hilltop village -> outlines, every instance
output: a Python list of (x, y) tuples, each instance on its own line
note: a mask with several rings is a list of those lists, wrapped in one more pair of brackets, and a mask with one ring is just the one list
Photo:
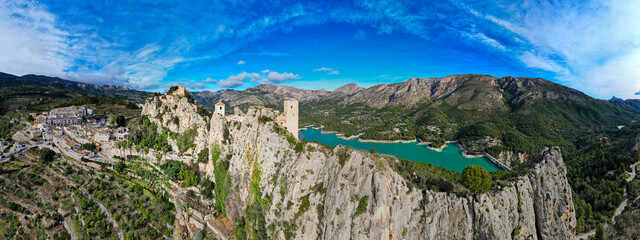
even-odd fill
[[(48, 112), (37, 114), (33, 113), (29, 116), (35, 120), (24, 129), (18, 132), (17, 137), (22, 140), (29, 140), (38, 146), (50, 144), (67, 155), (75, 159), (83, 158), (96, 161), (107, 162), (113, 162), (119, 160), (110, 154), (117, 151), (118, 142), (127, 140), (130, 133), (125, 124), (116, 122), (117, 116), (110, 115), (105, 119), (95, 119), (94, 110), (81, 106), (71, 106), (52, 109)], [(275, 120), (277, 124), (287, 130), (298, 139), (298, 100), (291, 99), (284, 101), (284, 112), (275, 111), (276, 115)], [(3, 140), (0, 143), (0, 150), (3, 159), (14, 153), (27, 149), (26, 145)], [(240, 114), (226, 114), (225, 104), (220, 100), (215, 106), (214, 113), (223, 116), (228, 121), (243, 123), (244, 118), (241, 111), (235, 110)], [(185, 96), (190, 93), (180, 84), (171, 94), (178, 96)], [(177, 153), (176, 156), (187, 157)], [(6, 148), (11, 149), (2, 152)], [(15, 123), (19, 121), (14, 118)]]

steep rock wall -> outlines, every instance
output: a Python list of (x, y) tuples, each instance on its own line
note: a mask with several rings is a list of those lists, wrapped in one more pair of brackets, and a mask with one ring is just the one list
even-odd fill
[[(222, 150), (221, 159), (230, 156), (227, 172), (231, 182), (226, 199), (219, 199), (224, 202), (227, 218), (234, 223), (241, 219), (245, 220), (255, 234), (264, 233), (268, 238), (281, 239), (291, 238), (300, 239), (504, 239), (572, 239), (576, 222), (571, 193), (566, 177), (566, 168), (558, 151), (554, 149), (543, 154), (542, 160), (535, 164), (529, 173), (519, 177), (509, 186), (483, 194), (459, 196), (455, 194), (411, 188), (409, 183), (389, 166), (395, 159), (362, 151), (354, 151), (340, 146), (330, 149), (315, 143), (304, 144), (301, 153), (294, 150), (295, 145), (286, 141), (286, 131), (279, 129), (273, 121), (262, 122), (257, 119), (261, 116), (275, 117), (271, 110), (251, 108), (244, 116), (244, 122), (227, 122), (223, 116), (213, 114), (208, 125), (197, 113), (197, 107), (182, 98), (168, 96), (154, 98), (146, 103), (142, 111), (161, 126), (179, 132), (197, 125), (200, 130), (196, 142), (198, 150), (217, 144)], [(180, 116), (180, 124), (174, 126), (166, 120), (161, 121), (155, 117), (165, 106), (177, 105), (171, 116)], [(213, 180), (214, 166), (210, 163), (199, 164), (204, 176)], [(204, 212), (205, 218), (212, 218), (213, 212)]]
[[(339, 158), (342, 147), (330, 150), (313, 143), (307, 144), (303, 153), (296, 153), (282, 135), (275, 132), (273, 122), (261, 123), (256, 118), (262, 115), (272, 116), (271, 111), (250, 109), (244, 123), (230, 127), (232, 139), (223, 146), (223, 151), (233, 154), (228, 172), (232, 175), (232, 188), (226, 200), (227, 214), (233, 222), (244, 216), (253, 201), (250, 186), (254, 168), (259, 167), (261, 171), (259, 184), (262, 198), (271, 199), (271, 203), (265, 210), (265, 220), (270, 238), (282, 238), (292, 236), (302, 239), (367, 239), (371, 238), (398, 239), (512, 239), (572, 239), (575, 226), (575, 215), (563, 160), (556, 149), (545, 153), (542, 161), (536, 164), (530, 173), (520, 177), (509, 187), (474, 196), (461, 196), (440, 192), (411, 190), (404, 178), (391, 169), (387, 159), (364, 151), (347, 150), (349, 157), (341, 166)], [(368, 198), (364, 212), (357, 210), (362, 198)], [(225, 123), (212, 120), (211, 135), (219, 135), (212, 126)], [(308, 196), (309, 207), (303, 212), (300, 207)], [(322, 190), (317, 189), (321, 182)]]

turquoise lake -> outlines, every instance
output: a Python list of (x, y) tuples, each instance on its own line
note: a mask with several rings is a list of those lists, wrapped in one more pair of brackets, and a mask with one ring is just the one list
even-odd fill
[(443, 151), (439, 152), (426, 148), (426, 145), (418, 145), (417, 142), (407, 143), (386, 143), (360, 142), (356, 137), (348, 140), (340, 138), (335, 134), (331, 133), (323, 134), (320, 129), (315, 129), (310, 127), (299, 131), (301, 138), (308, 141), (317, 141), (323, 144), (332, 146), (343, 145), (354, 149), (363, 150), (370, 150), (374, 147), (378, 153), (389, 154), (401, 159), (405, 159), (420, 162), (428, 163), (461, 173), (464, 168), (470, 165), (475, 165), (480, 166), (491, 172), (492, 171), (500, 170), (501, 169), (485, 157), (471, 158), (463, 157), (461, 148), (455, 143), (447, 143), (447, 147), (444, 148)]

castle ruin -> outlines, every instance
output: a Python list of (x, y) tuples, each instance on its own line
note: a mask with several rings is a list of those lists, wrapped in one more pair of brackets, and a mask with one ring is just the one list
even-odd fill
[(285, 128), (291, 133), (292, 133), (295, 138), (298, 138), (298, 131), (299, 105), (297, 100), (294, 99), (284, 100), (284, 111), (276, 117), (276, 121), (280, 126)]

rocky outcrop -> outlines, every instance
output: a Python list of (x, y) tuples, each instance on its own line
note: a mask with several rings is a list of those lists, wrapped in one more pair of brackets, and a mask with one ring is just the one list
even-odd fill
[(517, 164), (522, 163), (528, 160), (528, 157), (526, 153), (515, 153), (512, 151), (503, 151), (497, 156), (495, 156), (496, 160), (497, 160), (506, 166), (510, 168), (511, 168)]
[[(558, 149), (554, 149), (546, 153), (544, 157), (540, 163), (535, 165), (530, 174), (534, 195), (534, 205), (538, 234), (541, 239), (572, 239), (575, 235), (573, 231), (576, 225), (575, 211), (571, 193), (571, 189), (565, 176), (567, 171)], [(558, 181), (560, 178), (565, 180)]]
[[(206, 176), (212, 177), (214, 170), (228, 174), (231, 183), (224, 198), (215, 201), (223, 201), (227, 219), (234, 223), (242, 220), (257, 238), (264, 237), (274, 239), (443, 239), (572, 239), (576, 222), (571, 193), (565, 174), (566, 169), (558, 150), (548, 150), (528, 174), (520, 176), (505, 187), (477, 195), (464, 195), (412, 188), (410, 183), (389, 166), (396, 158), (347, 149), (341, 146), (331, 149), (315, 143), (297, 144), (303, 146), (294, 150), (295, 145), (286, 140), (286, 132), (278, 127), (274, 121), (258, 121), (259, 116), (274, 117), (274, 112), (265, 108), (250, 108), (244, 115), (244, 122), (228, 121), (223, 117), (214, 114), (206, 131), (208, 136), (197, 143), (206, 146), (217, 144), (222, 148), (221, 161), (228, 161), (228, 169), (214, 169), (209, 162), (204, 170)], [(202, 219), (211, 219), (214, 213), (201, 210)], [(175, 101), (168, 98), (160, 99), (164, 104)], [(144, 113), (151, 115), (151, 101)]]
[[(188, 91), (180, 85), (176, 90), (160, 96), (154, 96), (146, 100), (142, 108), (142, 115), (146, 115), (150, 121), (156, 123), (159, 128), (158, 131), (162, 132), (165, 128), (174, 133), (183, 133), (194, 128), (197, 132), (194, 142), (197, 147), (189, 150), (192, 155), (199, 153), (199, 151), (208, 146), (207, 142), (209, 138), (208, 130), (209, 126), (207, 119), (198, 113), (198, 106), (194, 104)], [(174, 150), (178, 149), (175, 141), (169, 141)]]

